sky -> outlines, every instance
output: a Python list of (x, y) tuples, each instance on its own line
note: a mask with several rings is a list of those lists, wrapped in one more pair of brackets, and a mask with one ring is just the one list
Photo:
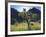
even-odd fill
[(28, 10), (33, 8), (34, 7), (40, 10), (41, 10), (41, 7), (39, 6), (28, 6), (16, 5), (11, 5), (11, 8), (13, 8), (19, 11), (20, 12), (24, 11), (23, 10), (23, 8), (26, 9), (27, 12)]

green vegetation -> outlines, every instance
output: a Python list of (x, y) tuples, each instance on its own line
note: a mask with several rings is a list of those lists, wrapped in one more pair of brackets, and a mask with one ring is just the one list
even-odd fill
[[(28, 29), (28, 24), (26, 23), (16, 23), (18, 24), (11, 25), (11, 31), (28, 31), (29, 27)], [(30, 25), (30, 30), (40, 30), (41, 28), (41, 27), (40, 23), (36, 22), (31, 22)], [(31, 25), (32, 24), (34, 25)]]

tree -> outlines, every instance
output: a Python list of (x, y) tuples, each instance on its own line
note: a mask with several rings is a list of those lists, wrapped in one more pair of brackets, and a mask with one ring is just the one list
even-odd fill
[(26, 16), (26, 20), (28, 25), (28, 29), (30, 30), (30, 23), (27, 16), (29, 15), (26, 15), (26, 9), (23, 9), (25, 17), (24, 15), (25, 18)]

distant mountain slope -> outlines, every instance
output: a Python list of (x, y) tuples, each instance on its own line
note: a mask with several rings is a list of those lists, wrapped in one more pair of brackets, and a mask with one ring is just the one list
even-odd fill
[(13, 8), (11, 8), (11, 15), (13, 18), (17, 17), (19, 12), (17, 10)]
[(41, 11), (38, 9), (34, 7), (33, 8), (28, 10), (29, 14), (32, 13), (32, 17), (34, 13), (35, 14), (34, 17), (36, 19), (31, 18), (34, 20), (32, 21), (37, 21), (41, 19)]
[(28, 10), (29, 11), (31, 11), (33, 13), (37, 13), (37, 14), (41, 13), (40, 10), (34, 7), (33, 8)]
[(15, 9), (13, 8), (11, 8), (11, 24), (14, 24), (16, 20), (15, 18), (17, 17), (19, 12)]
[(17, 9), (11, 8), (11, 24), (13, 24), (17, 21), (20, 22), (24, 21), (23, 20), (22, 16), (17, 15), (19, 14), (19, 11), (15, 10)]

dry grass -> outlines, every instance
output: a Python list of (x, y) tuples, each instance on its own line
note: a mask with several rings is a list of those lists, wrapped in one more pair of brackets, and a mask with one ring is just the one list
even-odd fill
[[(24, 31), (28, 30), (28, 24), (26, 23), (16, 23), (18, 24), (11, 25), (11, 31)], [(31, 30), (40, 30), (41, 28), (41, 24), (37, 22), (31, 22), (30, 25)], [(32, 24), (34, 25), (31, 25)]]

